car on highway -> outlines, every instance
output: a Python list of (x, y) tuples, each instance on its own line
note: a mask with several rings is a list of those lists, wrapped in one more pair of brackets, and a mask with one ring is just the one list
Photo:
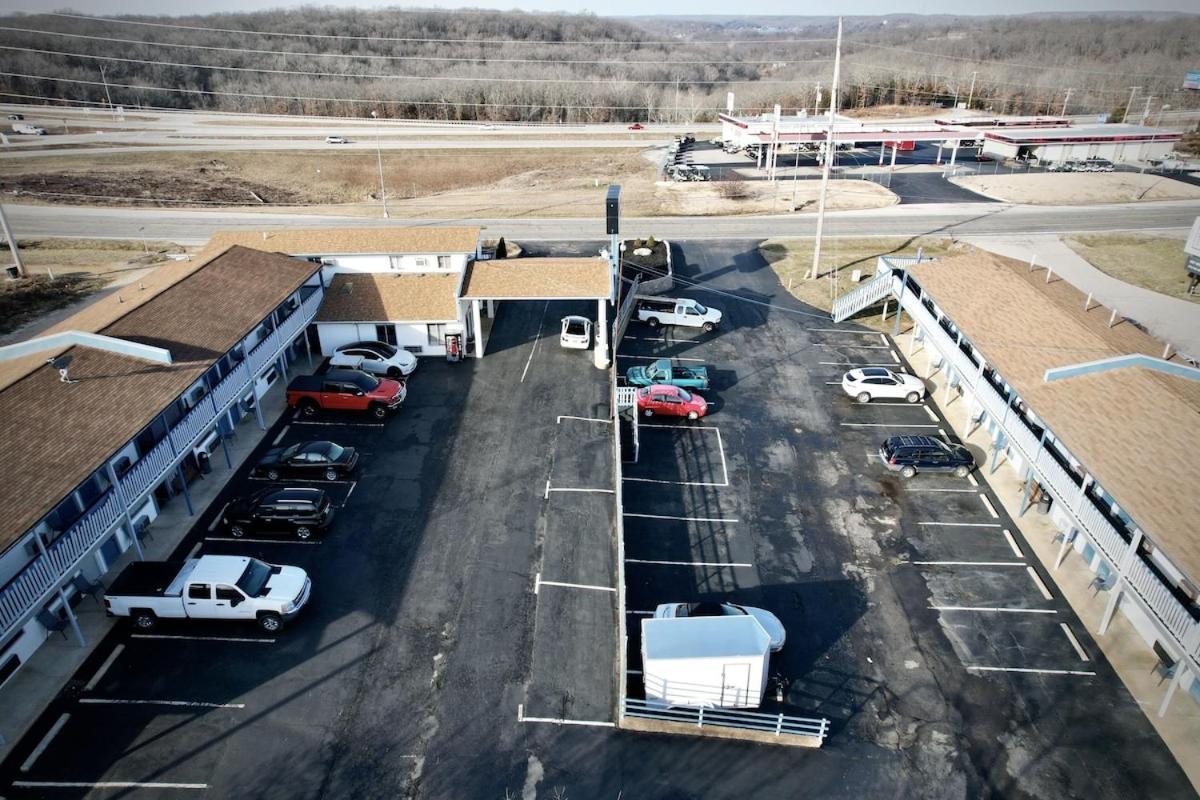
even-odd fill
[(926, 395), (926, 385), (919, 377), (910, 374), (894, 372), (890, 369), (879, 367), (865, 367), (851, 370), (845, 373), (842, 380), (842, 387), (845, 393), (863, 404), (877, 399), (902, 399), (910, 403), (918, 403)]
[(267, 451), (255, 467), (252, 474), (273, 481), (285, 477), (333, 481), (345, 478), (357, 465), (360, 456), (355, 448), (342, 446), (330, 441), (308, 441), (285, 447), (276, 447)]
[(340, 136), (327, 136), (325, 139), (325, 143), (330, 144), (346, 144), (350, 142), (346, 137)]
[(903, 477), (911, 478), (921, 471), (953, 472), (957, 477), (966, 477), (975, 467), (974, 457), (965, 446), (950, 443), (938, 437), (920, 435), (916, 436), (896, 436), (886, 439), (880, 448), (879, 454), (887, 470), (900, 472)]
[(308, 540), (327, 531), (335, 515), (335, 507), (324, 490), (314, 488), (276, 487), (266, 488), (230, 503), (224, 512), (222, 520), (231, 537), (242, 538), (250, 534), (291, 535), (301, 540)]
[(362, 370), (366, 372), (391, 378), (407, 377), (415, 371), (418, 363), (417, 357), (408, 351), (380, 341), (360, 341), (337, 347), (330, 359), (330, 366)]
[(15, 113), (7, 115), (8, 120), (16, 121), (20, 121), (25, 119), (24, 114)]
[(651, 385), (638, 390), (636, 396), (637, 407), (644, 416), (651, 417), (657, 415), (685, 417), (691, 421), (707, 415), (708, 405), (703, 398), (680, 387), (669, 385)]
[(592, 322), (586, 317), (571, 315), (561, 319), (560, 345), (564, 348), (571, 349), (588, 349), (591, 343), (592, 331)]
[(646, 127), (640, 123), (634, 123), (628, 126), (628, 130), (638, 131), (642, 130)]
[(786, 641), (786, 631), (779, 619), (771, 612), (763, 609), (731, 603), (710, 602), (660, 604), (656, 607), (653, 618), (660, 619), (733, 616), (750, 616), (756, 619), (769, 636), (771, 652), (780, 652)]

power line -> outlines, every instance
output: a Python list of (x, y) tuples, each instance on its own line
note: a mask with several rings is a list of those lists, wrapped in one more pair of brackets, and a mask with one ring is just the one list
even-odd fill
[(831, 59), (704, 60), (670, 60), (634, 61), (623, 59), (595, 60), (519, 58), (498, 58), (485, 55), (475, 56), (435, 56), (366, 54), (287, 51), (150, 41), (118, 38), (5, 26), (0, 26), (0, 31), (52, 36), (114, 43), (249, 54), (309, 58), (327, 58), (399, 61), (510, 63), (601, 65), (751, 65), (758, 66), (785, 62), (789, 64), (830, 62)]
[(831, 43), (833, 38), (783, 39), (710, 40), (618, 40), (612, 39), (566, 40), (461, 39), (453, 38), (361, 36), (233, 29), (152, 22), (122, 18), (112, 18), (62, 13), (50, 13), (45, 16), (113, 24), (218, 33), (332, 40), (388, 42), (477, 44), (490, 45), (668, 45), (674, 47), (688, 45), (760, 44), (764, 42), (793, 44), (804, 43)]
[(0, 50), (33, 53), (43, 55), (158, 66), (169, 66), (196, 69), (310, 77), (354, 79), (508, 83), (565, 84), (610, 84), (614, 82), (634, 83), (641, 85), (732, 85), (755, 84), (794, 84), (805, 83), (800, 79), (786, 80), (730, 79), (695, 80), (650, 80), (622, 77), (590, 78), (522, 78), (479, 76), (412, 75), (342, 73), (213, 65), (66, 52), (35, 48), (0, 45)]

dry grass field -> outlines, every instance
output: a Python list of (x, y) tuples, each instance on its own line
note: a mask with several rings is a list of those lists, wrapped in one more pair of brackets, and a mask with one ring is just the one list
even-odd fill
[(1200, 303), (1200, 295), (1188, 295), (1186, 291), (1188, 282), (1184, 266), (1186, 258), (1183, 248), (1184, 240), (1137, 234), (1079, 234), (1063, 240), (1069, 247), (1102, 272), (1127, 283), (1174, 297)]

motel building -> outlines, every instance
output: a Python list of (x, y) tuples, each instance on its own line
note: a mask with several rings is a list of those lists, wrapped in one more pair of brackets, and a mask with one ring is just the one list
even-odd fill
[(83, 647), (87, 644), (72, 607), (129, 551), (142, 558), (142, 542), (165, 507), (193, 509), (190, 487), (215, 459), (231, 467), (226, 440), (244, 425), (265, 426), (262, 409), (267, 393), (281, 394), (296, 361), (308, 357), (307, 331), (325, 296), (317, 264), (233, 245), (189, 262), (163, 266), (139, 283), (110, 293), (36, 338), (0, 348), (0, 501), (7, 512), (0, 519), (0, 686), (10, 679), (50, 635), (71, 636)]
[(950, 417), (961, 412), (968, 431), (988, 444), (988, 473), (1007, 468), (1021, 485), (1020, 514), (1027, 517), (1035, 505), (1053, 522), (1054, 574), (1080, 571), (1091, 580), (1088, 594), (1104, 608), (1095, 633), (1102, 639), (1119, 612), (1145, 643), (1147, 659), (1165, 685), (1157, 713), (1163, 717), (1179, 688), (1200, 703), (1200, 539), (1196, 537), (1200, 500), (1200, 372), (1134, 323), (1040, 268), (979, 250), (935, 261), (882, 257), (875, 276), (836, 301), (832, 317), (839, 322), (879, 302), (902, 309), (913, 323), (907, 346), (914, 367), (925, 379), (938, 374), (945, 393), (939, 399)]
[(491, 321), (500, 303), (572, 299), (596, 301), (596, 364), (609, 363), (605, 333), (616, 280), (608, 257), (480, 260), (479, 228), (386, 228), (219, 232), (193, 261), (162, 266), (135, 287), (123, 287), (31, 339), (0, 348), (0, 496), (7, 513), (0, 522), (0, 688), (11, 679), (50, 636), (72, 637), (81, 647), (89, 644), (72, 609), (131, 558), (143, 558), (142, 546), (164, 508), (196, 513), (190, 488), (213, 463), (232, 467), (227, 441), (244, 425), (267, 429), (264, 406), (279, 410), (289, 378), (341, 344), (363, 339), (387, 341), (421, 356), (446, 357), (449, 337), (459, 336), (463, 355), (483, 357)]

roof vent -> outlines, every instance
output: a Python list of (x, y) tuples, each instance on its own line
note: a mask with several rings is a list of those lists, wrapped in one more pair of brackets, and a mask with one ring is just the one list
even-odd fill
[(73, 384), (79, 382), (69, 378), (68, 369), (72, 356), (66, 355), (46, 359), (49, 365), (58, 370), (61, 382), (65, 384)]
[(353, 290), (354, 284), (350, 282), (346, 282), (342, 284), (341, 291), (342, 295), (348, 295), (352, 294)]

